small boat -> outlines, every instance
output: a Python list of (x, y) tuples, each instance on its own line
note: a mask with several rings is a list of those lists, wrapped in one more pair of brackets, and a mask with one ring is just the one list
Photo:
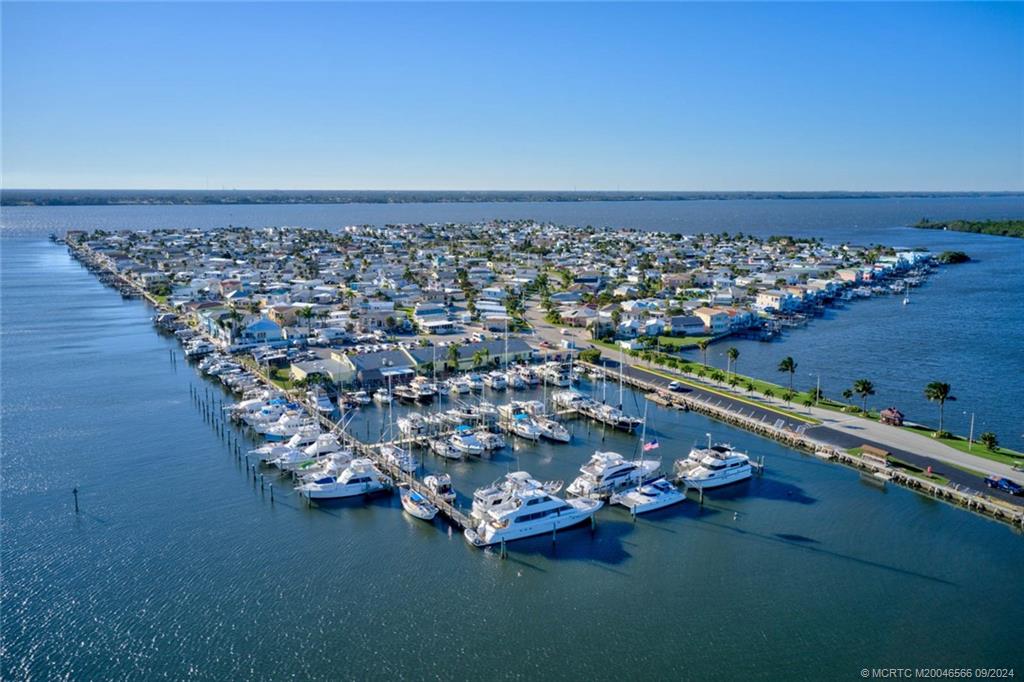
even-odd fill
[(502, 372), (496, 370), (484, 375), (483, 379), (484, 385), (493, 390), (505, 390), (507, 387), (507, 380), (505, 376)]
[(549, 417), (541, 416), (534, 419), (535, 423), (540, 432), (541, 436), (550, 440), (557, 442), (567, 443), (571, 441), (571, 434), (561, 423)]
[(383, 387), (376, 390), (373, 395), (373, 400), (379, 404), (388, 404), (392, 402), (393, 397), (390, 391), (386, 388)]
[(452, 481), (450, 475), (446, 473), (438, 473), (427, 475), (424, 479), (424, 485), (440, 498), (448, 502), (453, 502), (456, 498), (456, 494), (452, 486)]
[(453, 447), (462, 453), (479, 456), (484, 453), (484, 448), (483, 444), (467, 425), (458, 428), (456, 433), (451, 437), (450, 442)]
[(490, 451), (500, 449), (506, 447), (506, 442), (504, 438), (501, 434), (494, 433), (484, 430), (477, 431), (477, 438), (481, 443), (486, 451)]
[(470, 387), (471, 391), (478, 392), (482, 391), (484, 387), (484, 381), (479, 375), (474, 373), (467, 376), (465, 380)]
[(419, 391), (415, 388), (408, 385), (399, 385), (392, 390), (393, 395), (402, 402), (411, 403), (419, 401)]
[(321, 414), (329, 415), (334, 412), (334, 406), (331, 402), (327, 394), (321, 389), (316, 389), (308, 392), (307, 396), (309, 400)]
[(385, 459), (391, 465), (396, 467), (405, 473), (413, 473), (419, 468), (419, 461), (415, 454), (408, 450), (392, 445), (386, 445), (382, 447), (382, 453)]
[(513, 434), (527, 440), (536, 441), (540, 439), (541, 435), (541, 430), (533, 420), (525, 413), (516, 414), (510, 424), (510, 428)]
[(404, 510), (411, 515), (419, 519), (427, 521), (433, 520), (438, 512), (438, 508), (434, 505), (425, 497), (419, 493), (411, 489), (402, 487), (400, 491), (401, 502)]
[(455, 448), (448, 439), (442, 438), (437, 438), (430, 441), (429, 447), (432, 453), (447, 459), (462, 459), (463, 452)]
[(370, 403), (372, 399), (366, 391), (358, 390), (359, 391), (350, 392), (347, 396), (348, 399), (355, 404), (360, 405), (365, 405)]
[(639, 514), (667, 507), (681, 502), (686, 499), (686, 494), (679, 490), (670, 482), (663, 477), (651, 482), (611, 496), (610, 504), (618, 504), (627, 508), (634, 514)]

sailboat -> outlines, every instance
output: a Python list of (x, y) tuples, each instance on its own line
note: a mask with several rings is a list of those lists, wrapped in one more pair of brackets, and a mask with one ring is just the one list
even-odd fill
[(904, 282), (904, 296), (902, 300), (902, 305), (908, 305), (910, 301), (909, 292), (909, 286)]

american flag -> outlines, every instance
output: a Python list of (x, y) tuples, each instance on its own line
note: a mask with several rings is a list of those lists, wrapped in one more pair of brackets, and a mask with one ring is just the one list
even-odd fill
[(645, 452), (656, 449), (660, 446), (656, 439), (651, 441), (644, 444), (643, 447), (643, 451)]

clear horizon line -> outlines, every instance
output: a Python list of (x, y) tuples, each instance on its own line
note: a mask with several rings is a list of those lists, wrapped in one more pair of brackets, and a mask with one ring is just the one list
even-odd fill
[(619, 189), (520, 189), (475, 189), (461, 188), (441, 189), (419, 188), (320, 188), (316, 187), (296, 188), (264, 187), (223, 188), (179, 187), (29, 187), (0, 187), (0, 192), (66, 192), (77, 191), (100, 192), (322, 192), (423, 192), (446, 193), (468, 192), (479, 193), (563, 193), (567, 194), (596, 193), (614, 194), (621, 193), (704, 194), (748, 193), (752, 194), (845, 193), (899, 194), (960, 194), (969, 193), (1000, 194), (1024, 194), (1024, 187), (1015, 189), (657, 189), (641, 188)]

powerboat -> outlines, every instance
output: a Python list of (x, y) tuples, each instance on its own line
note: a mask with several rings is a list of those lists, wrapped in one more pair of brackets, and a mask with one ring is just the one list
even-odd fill
[(391, 403), (393, 397), (390, 391), (386, 388), (383, 387), (376, 390), (373, 395), (373, 400), (379, 404), (387, 404)]
[(549, 417), (541, 416), (534, 419), (536, 425), (540, 432), (541, 436), (550, 440), (557, 442), (567, 443), (571, 441), (571, 435), (567, 428), (559, 422)]
[(618, 504), (627, 508), (634, 514), (639, 514), (664, 508), (681, 502), (686, 499), (686, 495), (665, 478), (655, 480), (620, 493), (613, 494), (610, 499), (610, 504)]
[(416, 518), (427, 521), (432, 521), (438, 512), (438, 508), (434, 505), (425, 497), (418, 492), (409, 488), (402, 487), (400, 490), (401, 503), (405, 511)]
[(421, 402), (430, 402), (438, 394), (438, 390), (436, 386), (424, 377), (415, 377), (409, 382), (409, 387), (416, 391), (417, 400)]
[(451, 437), (450, 442), (453, 447), (463, 453), (478, 456), (483, 454), (485, 448), (478, 438), (468, 426), (459, 427), (455, 434)]
[(522, 438), (533, 441), (537, 441), (541, 436), (541, 430), (533, 420), (526, 413), (521, 413), (514, 416), (510, 424), (510, 428), (513, 434)]
[(464, 536), (473, 546), (481, 547), (552, 532), (584, 522), (592, 517), (603, 505), (603, 501), (583, 498), (564, 500), (547, 491), (543, 485), (532, 479), (526, 473), (527, 483), (512, 489), (508, 500), (484, 512), (480, 521), (475, 527), (465, 529)]
[(439, 456), (449, 459), (461, 459), (463, 456), (463, 452), (457, 449), (448, 439), (442, 438), (437, 438), (430, 441), (429, 445), (430, 451)]
[(350, 401), (358, 405), (364, 405), (369, 404), (372, 400), (371, 396), (366, 391), (358, 390), (357, 391), (351, 392), (346, 396)]
[(560, 491), (563, 485), (561, 481), (550, 481), (542, 483), (532, 478), (528, 472), (521, 471), (507, 473), (504, 478), (500, 479), (485, 487), (478, 489), (474, 492), (470, 515), (475, 521), (483, 521), (488, 513), (510, 503), (513, 499), (514, 492), (521, 488), (539, 486), (548, 493), (555, 494)]
[(515, 390), (524, 390), (527, 386), (526, 382), (518, 371), (514, 369), (508, 369), (505, 374), (506, 381), (508, 386)]
[(483, 378), (484, 385), (493, 390), (505, 390), (507, 387), (507, 380), (505, 376), (502, 372), (496, 370), (484, 375)]
[(394, 387), (392, 391), (393, 395), (401, 401), (409, 403), (417, 402), (419, 398), (419, 390), (409, 385), (405, 384)]
[(400, 433), (406, 437), (418, 437), (426, 435), (429, 430), (428, 425), (423, 416), (417, 413), (412, 413), (400, 418), (396, 422)]
[(424, 485), (440, 498), (450, 503), (456, 499), (456, 494), (452, 486), (451, 476), (446, 473), (438, 473), (427, 475), (424, 479)]
[(386, 445), (382, 447), (382, 453), (386, 461), (391, 465), (396, 467), (405, 473), (413, 473), (419, 468), (419, 461), (415, 454), (408, 450), (392, 445)]
[(291, 438), (302, 428), (308, 426), (312, 423), (305, 415), (296, 411), (284, 413), (279, 420), (267, 427), (262, 433), (266, 440), (271, 441), (284, 441)]
[(334, 407), (326, 393), (321, 389), (309, 391), (307, 395), (310, 401), (320, 413), (327, 415), (333, 413)]
[(716, 488), (746, 480), (752, 477), (753, 468), (748, 455), (734, 450), (728, 444), (716, 444), (707, 448), (694, 448), (686, 459), (680, 459), (675, 462), (675, 471), (687, 487), (703, 490)]
[(477, 438), (483, 446), (486, 451), (496, 450), (506, 447), (506, 442), (504, 437), (500, 434), (484, 430), (479, 430), (477, 433)]
[(339, 476), (349, 465), (353, 459), (352, 450), (344, 449), (327, 455), (318, 459), (311, 459), (296, 466), (293, 471), (301, 483), (308, 483), (329, 476)]
[(301, 450), (315, 443), (321, 434), (321, 430), (319, 426), (314, 423), (300, 428), (287, 442), (288, 446), (297, 450)]
[(465, 380), (470, 387), (471, 391), (478, 392), (482, 391), (484, 387), (484, 380), (477, 374), (474, 373), (467, 376)]
[(390, 485), (391, 480), (380, 474), (369, 459), (359, 458), (351, 461), (347, 467), (337, 476), (328, 475), (316, 480), (299, 485), (296, 489), (301, 495), (311, 499), (335, 499), (367, 494), (381, 490)]
[(644, 483), (660, 468), (660, 462), (656, 460), (627, 460), (619, 453), (597, 451), (580, 469), (581, 474), (569, 486), (567, 490), (569, 494), (584, 497), (605, 497), (617, 491)]

